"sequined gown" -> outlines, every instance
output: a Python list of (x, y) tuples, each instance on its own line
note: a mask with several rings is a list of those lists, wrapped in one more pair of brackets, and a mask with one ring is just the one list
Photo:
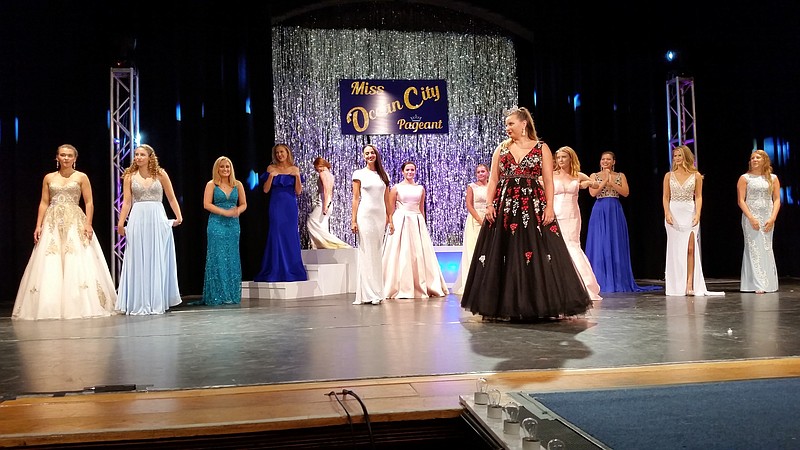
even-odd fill
[(320, 175), (317, 184), (318, 194), (314, 202), (314, 206), (308, 217), (307, 224), (311, 245), (313, 249), (328, 249), (351, 248), (349, 245), (330, 232), (330, 219), (333, 213), (334, 205), (332, 201), (328, 206), (327, 214), (323, 214), (324, 189), (323, 182), (323, 177), (328, 177), (332, 185), (334, 181), (334, 176), (328, 171), (323, 171)]
[(386, 298), (417, 298), (442, 297), (448, 294), (448, 289), (437, 258), (424, 217), (421, 212), (420, 203), (424, 190), (423, 186), (401, 183), (396, 185), (397, 200), (392, 218), (394, 232), (386, 237), (386, 241), (382, 257), (384, 294)]
[(714, 295), (722, 295), (724, 292), (709, 292), (705, 284), (701, 261), (699, 230), (699, 224), (692, 226), (692, 222), (695, 214), (695, 198), (696, 178), (694, 174), (690, 176), (681, 184), (671, 171), (670, 176), (670, 198), (669, 207), (673, 220), (672, 226), (665, 221), (667, 240), (665, 280), (665, 295), (670, 296), (684, 296), (687, 292), (687, 254), (690, 238), (694, 243), (693, 259), (694, 263), (693, 278), (693, 292), (695, 296)]
[(114, 284), (105, 258), (95, 233), (90, 240), (85, 237), (84, 228), (86, 217), (79, 205), (81, 194), (80, 185), (73, 180), (61, 186), (51, 182), (49, 186), (50, 203), (45, 213), (39, 242), (35, 245), (21, 280), (12, 313), (12, 319), (21, 320), (86, 318), (112, 315), (117, 297)]
[[(622, 206), (619, 200), (619, 192), (609, 187), (605, 187), (597, 196), (592, 209), (588, 226), (585, 253), (601, 288), (601, 292), (637, 292), (659, 290), (659, 286), (639, 286), (635, 281), (631, 265), (629, 237), (627, 223)], [(618, 173), (611, 183), (621, 184), (622, 174)], [(597, 174), (595, 180), (601, 182), (601, 177)]]
[(599, 294), (600, 288), (588, 259), (582, 249), (580, 239), (582, 220), (578, 202), (578, 197), (580, 190), (580, 183), (578, 179), (573, 179), (565, 185), (559, 178), (554, 177), (554, 194), (553, 201), (554, 211), (573, 262), (583, 281), (592, 300), (603, 300)]
[[(464, 227), (461, 262), (456, 280), (453, 286), (453, 293), (463, 295), (465, 283), (474, 251), (478, 235), (481, 229), (481, 225), (468, 211)], [(475, 183), (469, 183), (473, 193), (473, 206), (480, 216), (484, 216), (486, 211), (487, 185), (479, 185)]]
[(772, 213), (773, 204), (772, 190), (768, 181), (762, 176), (744, 174), (743, 176), (747, 182), (745, 203), (762, 226), (760, 230), (754, 230), (746, 216), (742, 214), (741, 224), (744, 237), (744, 247), (741, 273), (740, 290), (744, 292), (753, 292), (757, 291), (774, 292), (778, 290), (778, 277), (772, 245), (774, 228), (768, 232), (763, 231), (763, 225)]
[(355, 303), (366, 303), (379, 302), (384, 299), (383, 286), (382, 254), (386, 225), (386, 207), (384, 199), (385, 190), (389, 189), (377, 173), (367, 168), (362, 168), (353, 172), (352, 179), (360, 181), (360, 201), (356, 215), (358, 227), (357, 242), (357, 254), (358, 274), (355, 297)]
[(299, 212), (295, 188), (296, 180), (295, 175), (285, 174), (274, 175), (269, 193), (270, 197), (269, 206), (269, 228), (260, 273), (254, 277), (254, 281), (261, 282), (283, 282), (306, 281), (308, 277), (302, 258), (298, 224)]
[(172, 226), (173, 220), (168, 219), (163, 204), (163, 188), (157, 177), (150, 186), (141, 185), (133, 176), (131, 181), (132, 205), (126, 227), (126, 242), (118, 292), (117, 309), (129, 315), (163, 314), (171, 307), (182, 303), (178, 285), (175, 247)]
[[(242, 275), (240, 253), (240, 225), (238, 217), (228, 217), (210, 213), (208, 218), (207, 229), (207, 249), (202, 304), (208, 305), (237, 304), (241, 303), (241, 287)], [(219, 186), (214, 186), (212, 198), (212, 203), (223, 210), (227, 210), (239, 207), (238, 190), (235, 186), (228, 197)]]
[(538, 142), (518, 163), (507, 147), (501, 148), (498, 161), (500, 177), (497, 185), (494, 202), (497, 217), (494, 223), (484, 222), (478, 237), (461, 303), (462, 307), (487, 318), (526, 320), (561, 318), (585, 313), (593, 304), (578, 273), (574, 267), (557, 221), (545, 226), (541, 224), (546, 202), (544, 187), (539, 184), (538, 178), (542, 173), (542, 142)]

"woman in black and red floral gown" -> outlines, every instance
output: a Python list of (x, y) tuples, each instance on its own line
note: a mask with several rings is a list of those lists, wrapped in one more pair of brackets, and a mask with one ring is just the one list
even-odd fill
[(530, 113), (524, 108), (515, 108), (508, 113), (505, 120), (506, 131), (509, 137), (498, 146), (493, 155), (488, 185), (486, 218), (479, 234), (461, 302), (462, 307), (489, 320), (532, 321), (542, 319), (560, 319), (585, 313), (592, 305), (591, 299), (573, 263), (556, 221), (553, 206), (552, 153), (547, 145), (538, 139)]

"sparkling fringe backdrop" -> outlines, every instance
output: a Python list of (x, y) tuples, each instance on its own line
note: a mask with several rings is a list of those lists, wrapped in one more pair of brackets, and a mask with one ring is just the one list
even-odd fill
[[(377, 145), (392, 185), (403, 180), (399, 169), (404, 161), (411, 160), (417, 165), (417, 181), (426, 188), (425, 208), (428, 225), (434, 245), (461, 245), (464, 222), (466, 217), (465, 196), (466, 185), (475, 180), (474, 169), (478, 163), (490, 164), (492, 151), (504, 137), (503, 111), (516, 104), (518, 96), (514, 47), (512, 40), (504, 36), (382, 30), (344, 30), (274, 27), (272, 31), (272, 52), (276, 142), (286, 142), (293, 150), (296, 163), (304, 176), (304, 188), (300, 201), (300, 230), (304, 249), (309, 247), (305, 222), (317, 196), (317, 176), (312, 165), (315, 157), (322, 156), (331, 162), (335, 182), (331, 228), (333, 233), (352, 245), (356, 245), (354, 234), (350, 230), (353, 171), (364, 166), (361, 149), (367, 142)], [(364, 135), (341, 135), (338, 81), (344, 79), (444, 79), (448, 84), (449, 134)]]

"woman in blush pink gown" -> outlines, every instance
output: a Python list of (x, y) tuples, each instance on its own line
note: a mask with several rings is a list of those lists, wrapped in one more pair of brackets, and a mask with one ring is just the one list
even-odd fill
[(580, 164), (577, 156), (572, 148), (566, 146), (558, 149), (555, 154), (553, 178), (554, 188), (553, 204), (557, 220), (561, 228), (562, 234), (574, 264), (580, 275), (593, 301), (603, 300), (599, 294), (600, 288), (588, 259), (581, 248), (580, 237), (582, 221), (578, 201), (579, 190), (597, 184), (580, 170)]
[(393, 226), (387, 238), (382, 257), (384, 292), (385, 298), (416, 298), (443, 297), (449, 293), (426, 224), (424, 212), (425, 188), (414, 181), (417, 166), (411, 162), (405, 162), (401, 168), (405, 179), (391, 188), (389, 203)]

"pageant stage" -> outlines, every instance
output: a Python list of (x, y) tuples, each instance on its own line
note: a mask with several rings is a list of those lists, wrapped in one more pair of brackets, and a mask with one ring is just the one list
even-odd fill
[[(0, 320), (0, 350), (3, 356), (0, 377), (0, 442), (1, 446), (119, 441), (260, 432), (342, 425), (366, 420), (353, 396), (341, 403), (329, 394), (348, 389), (360, 396), (374, 423), (457, 418), (462, 413), (459, 396), (471, 394), (480, 375), (505, 393), (539, 390), (543, 391), (777, 377), (800, 377), (800, 279), (782, 279), (780, 292), (756, 295), (738, 292), (738, 280), (706, 280), (711, 290), (726, 291), (724, 297), (666, 297), (660, 292), (606, 294), (586, 316), (564, 321), (520, 324), (485, 322), (462, 309), (458, 295), (429, 299), (387, 300), (381, 305), (352, 305), (352, 292), (284, 298), (262, 289), (260, 299), (249, 293), (240, 305), (215, 307), (187, 306), (192, 297), (163, 315), (44, 321), (11, 321), (9, 303)], [(338, 271), (344, 278), (339, 287), (350, 291), (347, 261)], [(653, 280), (637, 280), (641, 284), (659, 284)]]

